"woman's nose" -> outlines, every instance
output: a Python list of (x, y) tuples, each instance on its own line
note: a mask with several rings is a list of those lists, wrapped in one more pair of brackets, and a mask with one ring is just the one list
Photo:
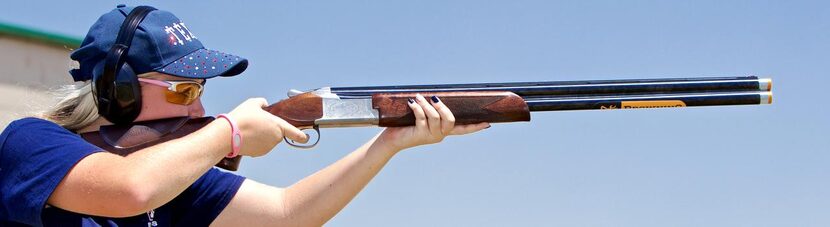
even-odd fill
[(203, 106), (200, 100), (196, 100), (195, 102), (188, 106), (188, 108), (189, 116), (194, 117), (203, 117), (205, 113), (204, 107)]

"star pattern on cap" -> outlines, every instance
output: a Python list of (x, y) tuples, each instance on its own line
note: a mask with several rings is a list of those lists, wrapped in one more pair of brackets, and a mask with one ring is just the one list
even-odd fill
[(162, 68), (160, 72), (187, 77), (211, 77), (226, 71), (242, 59), (238, 56), (218, 51), (205, 49), (199, 49)]

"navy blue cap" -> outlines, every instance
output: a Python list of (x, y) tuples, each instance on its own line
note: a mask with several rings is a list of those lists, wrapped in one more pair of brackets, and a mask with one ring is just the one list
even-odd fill
[[(154, 10), (148, 14), (140, 24), (133, 38), (126, 60), (136, 74), (140, 74), (154, 71), (181, 77), (205, 79), (220, 76), (232, 76), (242, 73), (247, 67), (248, 63), (247, 59), (234, 55), (218, 51), (206, 49), (199, 40), (181, 20), (171, 13), (163, 10)], [(75, 81), (84, 81), (93, 79), (93, 70), (98, 63), (103, 62), (114, 43), (122, 24), (126, 17), (133, 8), (120, 5), (115, 9), (101, 16), (91, 27), (80, 47), (71, 53), (70, 58), (79, 62), (80, 67), (69, 72)]]

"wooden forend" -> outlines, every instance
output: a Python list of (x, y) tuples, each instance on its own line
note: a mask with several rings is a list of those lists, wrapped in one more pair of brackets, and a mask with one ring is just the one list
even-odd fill
[[(433, 92), (419, 93), (429, 100), (429, 97), (436, 96), (451, 110), (456, 119), (456, 124), (473, 124), (483, 122), (488, 122), (492, 123), (503, 122), (530, 121), (529, 109), (525, 101), (519, 96), (511, 92), (499, 91), (485, 91), (483, 92)], [(392, 127), (409, 126), (414, 125), (415, 120), (414, 114), (408, 105), (408, 99), (415, 97), (416, 93), (379, 93), (372, 96), (373, 108), (377, 109), (380, 115), (379, 126), (384, 127)]]

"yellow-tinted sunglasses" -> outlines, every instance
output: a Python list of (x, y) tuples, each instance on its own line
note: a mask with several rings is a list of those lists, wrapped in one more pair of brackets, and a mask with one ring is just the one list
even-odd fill
[(180, 81), (176, 81), (158, 80), (146, 78), (138, 78), (139, 81), (142, 82), (159, 86), (167, 87), (166, 94), (166, 100), (170, 103), (184, 105), (189, 105), (199, 98), (202, 93), (204, 84), (206, 80), (200, 83), (199, 82), (186, 80)]

